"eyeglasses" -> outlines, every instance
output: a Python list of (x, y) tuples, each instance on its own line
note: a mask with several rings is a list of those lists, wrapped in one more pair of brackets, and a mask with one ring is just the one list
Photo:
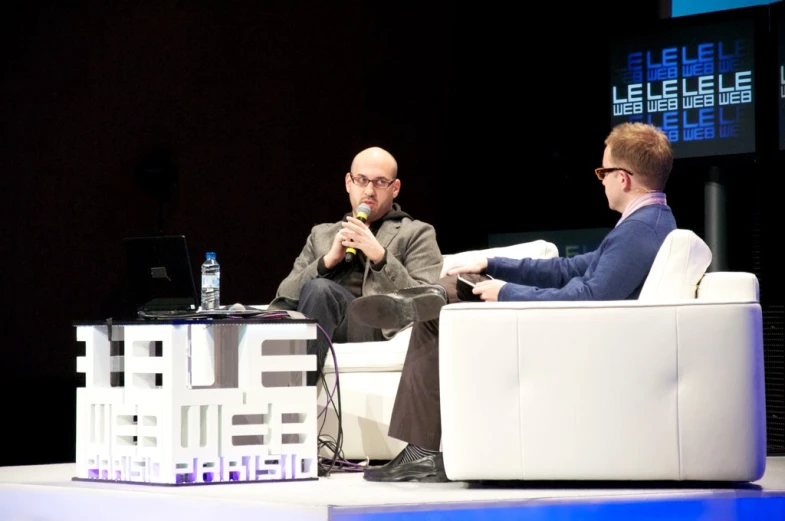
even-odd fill
[(355, 185), (363, 187), (367, 187), (369, 183), (373, 184), (374, 188), (381, 189), (385, 189), (394, 183), (396, 179), (389, 180), (382, 177), (374, 179), (369, 179), (364, 176), (360, 175), (355, 176), (350, 173), (350, 177), (352, 181)]
[(633, 172), (623, 168), (617, 167), (611, 167), (605, 168), (601, 167), (595, 169), (595, 173), (598, 179), (602, 180), (609, 174), (615, 171), (621, 171), (625, 172), (629, 175), (634, 175)]

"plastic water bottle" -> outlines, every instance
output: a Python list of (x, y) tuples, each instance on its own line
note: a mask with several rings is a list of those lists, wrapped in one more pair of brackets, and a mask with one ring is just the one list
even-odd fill
[(207, 252), (205, 260), (201, 267), (201, 309), (205, 310), (218, 309), (220, 306), (220, 267), (217, 261), (215, 252)]

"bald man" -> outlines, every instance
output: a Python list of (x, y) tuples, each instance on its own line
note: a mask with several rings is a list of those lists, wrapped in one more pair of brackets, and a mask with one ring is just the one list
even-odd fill
[[(318, 382), (329, 347), (328, 340), (340, 343), (388, 340), (402, 328), (380, 329), (362, 325), (348, 318), (347, 310), (350, 303), (358, 297), (391, 292), (430, 284), (438, 280), (442, 264), (442, 258), (433, 226), (413, 218), (394, 201), (399, 195), (401, 187), (396, 160), (390, 153), (380, 147), (372, 147), (357, 153), (343, 181), (352, 208), (341, 221), (314, 226), (290, 273), (281, 283), (269, 308), (295, 310), (317, 321), (322, 328), (315, 341), (309, 341), (308, 352), (317, 355), (317, 371), (308, 373), (308, 385), (314, 385)], [(365, 222), (357, 218), (357, 207), (366, 204), (371, 210)], [(350, 246), (358, 253), (347, 260), (346, 251)]]

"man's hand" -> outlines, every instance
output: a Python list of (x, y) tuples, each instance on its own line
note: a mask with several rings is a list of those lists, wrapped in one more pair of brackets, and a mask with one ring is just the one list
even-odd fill
[(343, 246), (344, 234), (345, 230), (341, 229), (335, 236), (330, 249), (323, 258), (326, 269), (332, 269), (343, 261), (345, 256), (345, 247)]
[(374, 263), (380, 262), (384, 258), (385, 250), (365, 223), (353, 217), (348, 217), (347, 221), (342, 223), (343, 230), (341, 230), (343, 240), (342, 244), (344, 248), (351, 247), (361, 251)]
[(501, 287), (507, 282), (496, 279), (492, 279), (479, 282), (476, 285), (472, 290), (475, 295), (479, 295), (482, 300), (488, 302), (493, 302), (498, 301), (498, 297)]
[(488, 265), (487, 258), (483, 257), (470, 257), (472, 258), (456, 259), (455, 263), (448, 268), (445, 273), (447, 275), (456, 275), (464, 273), (481, 273), (485, 271)]

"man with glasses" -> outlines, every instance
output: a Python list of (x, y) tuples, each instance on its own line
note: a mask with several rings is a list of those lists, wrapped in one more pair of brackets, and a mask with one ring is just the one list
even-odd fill
[[(288, 275), (280, 284), (269, 309), (295, 310), (317, 321), (321, 330), (314, 341), (308, 342), (308, 354), (317, 354), (317, 371), (307, 373), (308, 385), (316, 385), (321, 374), (330, 342), (357, 342), (387, 340), (402, 328), (383, 329), (357, 323), (347, 318), (348, 305), (358, 297), (405, 289), (435, 282), (438, 278), (442, 264), (442, 256), (437, 243), (434, 226), (410, 217), (394, 200), (401, 190), (401, 180), (397, 178), (397, 162), (391, 154), (382, 148), (371, 147), (357, 154), (343, 180), (352, 210), (341, 221), (315, 225)], [(364, 204), (370, 209), (364, 220), (358, 219), (357, 208)], [(356, 255), (346, 256), (347, 248), (352, 248)]]
[(441, 437), (438, 351), (439, 313), (443, 304), (460, 301), (461, 286), (456, 286), (457, 274), (477, 284), (470, 292), (484, 301), (529, 301), (620, 300), (637, 298), (661, 245), (668, 234), (677, 227), (663, 191), (672, 167), (672, 150), (666, 135), (654, 126), (638, 123), (625, 123), (614, 127), (606, 139), (602, 167), (594, 170), (604, 188), (609, 207), (622, 216), (595, 251), (567, 258), (539, 259), (475, 258), (449, 267), (444, 278), (432, 287), (441, 289), (441, 296), (402, 294), (374, 295), (355, 300), (349, 308), (353, 318), (369, 326), (394, 327), (415, 320), (388, 432), (389, 436), (407, 442), (406, 448), (387, 465), (365, 470), (364, 479), (372, 481), (447, 481), (440, 449)]

